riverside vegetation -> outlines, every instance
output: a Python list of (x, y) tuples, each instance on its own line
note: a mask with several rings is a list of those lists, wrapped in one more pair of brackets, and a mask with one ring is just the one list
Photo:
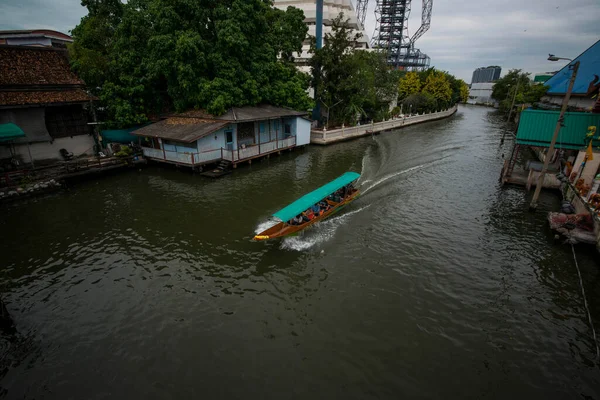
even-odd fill
[(123, 128), (142, 124), (163, 113), (202, 109), (218, 116), (233, 106), (256, 105), (262, 103), (308, 111), (316, 105), (307, 93), (310, 86), (316, 87), (316, 99), (328, 113), (327, 120), (334, 124), (353, 125), (362, 120), (382, 121), (400, 113), (400, 107), (390, 110), (390, 105), (397, 100), (414, 112), (439, 111), (467, 98), (468, 90), (465, 83), (448, 73), (433, 68), (423, 72), (406, 72), (389, 69), (384, 53), (363, 51), (354, 47), (357, 37), (341, 13), (333, 22), (332, 33), (325, 35), (324, 48), (317, 50), (313, 41), (311, 61), (312, 77), (296, 68), (294, 54), (300, 53), (308, 31), (302, 10), (292, 7), (282, 10), (274, 8), (271, 0), (200, 0), (191, 2), (184, 0), (131, 0), (125, 3), (119, 0), (81, 0), (89, 12), (72, 31), (74, 42), (69, 48), (72, 66), (99, 99), (99, 110), (106, 127)]

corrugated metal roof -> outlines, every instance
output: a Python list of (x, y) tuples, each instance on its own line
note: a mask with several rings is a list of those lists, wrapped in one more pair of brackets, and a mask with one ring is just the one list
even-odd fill
[[(574, 61), (580, 61), (580, 66), (573, 90), (573, 94), (587, 94), (590, 83), (596, 79), (595, 75), (600, 75), (600, 41), (598, 41), (576, 58)], [(546, 85), (550, 87), (547, 94), (564, 94), (568, 89), (569, 82), (571, 77), (571, 71), (568, 67), (571, 62), (546, 82)]]
[[(516, 143), (522, 145), (526, 145), (542, 147), (549, 147), (560, 113), (559, 111), (543, 110), (533, 110), (527, 109), (521, 113), (519, 126), (517, 134)], [(600, 133), (600, 114), (583, 113), (575, 112), (567, 112), (565, 116), (564, 124), (559, 134), (556, 144), (556, 148), (569, 149), (582, 149), (585, 145), (585, 139), (589, 126), (597, 126)]]
[(190, 143), (195, 141), (216, 131), (229, 124), (227, 121), (213, 121), (201, 120), (194, 118), (172, 118), (152, 124), (130, 133), (137, 136), (156, 137), (181, 142)]
[(306, 112), (301, 112), (286, 108), (272, 106), (270, 105), (261, 105), (254, 107), (249, 106), (241, 107), (235, 107), (231, 109), (224, 115), (218, 117), (216, 119), (239, 122), (246, 122), (291, 116), (303, 116), (309, 114)]
[(172, 116), (165, 120), (145, 127), (132, 132), (134, 135), (141, 136), (158, 137), (178, 141), (190, 143), (219, 129), (230, 123), (247, 122), (257, 121), (285, 117), (305, 116), (308, 112), (301, 112), (285, 108), (268, 105), (261, 105), (254, 107), (236, 107), (231, 109), (224, 115), (217, 117), (209, 114), (203, 110), (194, 110)]

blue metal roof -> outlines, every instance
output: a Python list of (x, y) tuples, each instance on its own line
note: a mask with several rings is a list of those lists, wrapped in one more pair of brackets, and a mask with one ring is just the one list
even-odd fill
[[(589, 85), (595, 78), (594, 75), (600, 76), (600, 41), (598, 41), (576, 58), (574, 61), (580, 61), (580, 66), (573, 90), (573, 94), (583, 94), (587, 93)], [(548, 94), (563, 94), (567, 92), (568, 87), (571, 76), (571, 72), (568, 67), (569, 63), (555, 75), (544, 84), (549, 86)]]
[(286, 222), (305, 211), (331, 194), (356, 180), (360, 177), (360, 174), (353, 172), (347, 172), (329, 183), (307, 194), (276, 213), (272, 215), (281, 220)]

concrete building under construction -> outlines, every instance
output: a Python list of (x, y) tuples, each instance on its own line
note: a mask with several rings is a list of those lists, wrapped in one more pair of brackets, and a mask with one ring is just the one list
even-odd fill
[[(332, 29), (332, 21), (342, 12), (345, 18), (349, 20), (350, 27), (357, 33), (362, 34), (362, 37), (356, 41), (355, 47), (365, 49), (369, 48), (369, 38), (364, 29), (364, 25), (358, 20), (356, 11), (351, 0), (324, 0), (323, 7), (323, 34), (331, 33)], [(317, 14), (316, 0), (274, 0), (274, 6), (284, 10), (291, 6), (301, 9), (305, 15), (305, 22), (309, 27), (308, 35), (312, 36), (316, 36), (316, 24)], [(296, 61), (300, 70), (304, 72), (310, 72), (310, 68), (307, 63), (311, 56), (309, 52), (310, 48), (310, 40), (308, 37), (303, 44), (302, 53), (298, 54)]]

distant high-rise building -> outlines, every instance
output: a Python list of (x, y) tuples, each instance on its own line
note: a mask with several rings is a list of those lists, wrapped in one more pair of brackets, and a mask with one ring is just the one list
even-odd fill
[(477, 68), (473, 73), (472, 79), (471, 83), (487, 83), (496, 81), (500, 78), (501, 72), (501, 67), (497, 66), (490, 66), (486, 67)]

